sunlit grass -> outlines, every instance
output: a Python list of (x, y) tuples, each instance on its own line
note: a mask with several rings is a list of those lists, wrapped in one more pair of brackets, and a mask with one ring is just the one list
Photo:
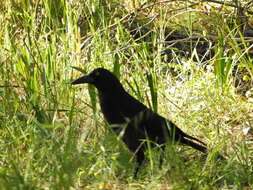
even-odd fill
[[(213, 20), (206, 16), (206, 20), (196, 11), (184, 11), (178, 14), (168, 11), (165, 6), (156, 5), (154, 9), (143, 9), (141, 13), (148, 15), (148, 18), (138, 15), (135, 21), (131, 22), (134, 15), (129, 13), (142, 3), (139, 1), (128, 1), (123, 4), (117, 1), (60, 1), (28, 1), (3, 1), (0, 5), (0, 138), (0, 189), (235, 189), (252, 188), (253, 175), (252, 152), (252, 100), (236, 93), (235, 78), (240, 76), (244, 81), (252, 81), (252, 59), (248, 53), (252, 46), (245, 40), (236, 24), (234, 28), (221, 25), (222, 21)], [(208, 158), (190, 148), (179, 146), (168, 147), (162, 156), (158, 148), (150, 149), (146, 152), (148, 159), (143, 165), (138, 180), (132, 177), (134, 165), (133, 155), (112, 132), (102, 116), (96, 97), (96, 90), (90, 86), (83, 85), (73, 88), (69, 82), (96, 67), (104, 67), (112, 71), (120, 80), (128, 92), (155, 111), (174, 122), (186, 132), (206, 142), (211, 151)], [(177, 49), (163, 42), (168, 38), (167, 27), (171, 26), (174, 31), (183, 22), (187, 22), (181, 31), (190, 36), (194, 34), (195, 29), (217, 32), (217, 42), (211, 50), (215, 56), (206, 62), (197, 52), (197, 46), (189, 38), (189, 50), (187, 58), (175, 53)], [(144, 33), (133, 34), (129, 28), (141, 27), (149, 19), (153, 20), (144, 29)], [(226, 157), (227, 161), (219, 161), (214, 157), (218, 152)], [(172, 54), (169, 60), (162, 50), (171, 50)], [(159, 156), (165, 159), (163, 166), (159, 168)], [(180, 6), (186, 6), (186, 4), (171, 4), (171, 9)], [(195, 8), (203, 11), (200, 5)], [(134, 25), (140, 19), (140, 24)], [(152, 17), (158, 13), (159, 17)], [(122, 19), (126, 14), (130, 15)]]

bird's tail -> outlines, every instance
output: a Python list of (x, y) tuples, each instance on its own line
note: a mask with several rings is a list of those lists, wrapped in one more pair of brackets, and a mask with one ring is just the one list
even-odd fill
[[(207, 153), (207, 149), (206, 147), (196, 143), (184, 138), (183, 137), (180, 141), (182, 144), (190, 146), (195, 149), (200, 151), (204, 153)], [(193, 139), (199, 142), (199, 140), (194, 138), (195, 137), (192, 137)]]
[(183, 136), (189, 139), (195, 140), (196, 141), (206, 146), (206, 144), (198, 139), (189, 135), (185, 133), (184, 134)]

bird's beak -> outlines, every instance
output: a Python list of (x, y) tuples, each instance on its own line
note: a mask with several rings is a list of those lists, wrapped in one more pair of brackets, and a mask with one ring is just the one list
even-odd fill
[(86, 83), (92, 84), (94, 80), (93, 77), (91, 77), (89, 74), (82, 76), (81, 77), (77, 79), (70, 83), (73, 85), (79, 84)]

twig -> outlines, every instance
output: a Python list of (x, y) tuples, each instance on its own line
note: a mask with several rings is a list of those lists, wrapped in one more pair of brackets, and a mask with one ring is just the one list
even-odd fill
[[(136, 15), (136, 13), (137, 12), (139, 12), (145, 9), (149, 8), (158, 4), (166, 3), (169, 2), (173, 2), (173, 0), (169, 0), (165, 1), (162, 1), (154, 3), (145, 7), (143, 5), (147, 4), (145, 3), (139, 8), (132, 12), (123, 17), (118, 21), (115, 23), (108, 26), (108, 28), (100, 29), (96, 31), (96, 33), (100, 33), (104, 31), (109, 28), (112, 28), (116, 26), (121, 23), (127, 22), (127, 18), (131, 18), (129, 17)], [(183, 8), (174, 9), (167, 12), (166, 13), (166, 14), (177, 11), (192, 7), (197, 5), (201, 3), (202, 2), (197, 2), (199, 3), (194, 3), (190, 5), (182, 7)], [(156, 18), (160, 16), (162, 14), (156, 14), (156, 15), (152, 17), (150, 21), (142, 26), (140, 28), (131, 30), (131, 32), (133, 32), (142, 28), (153, 22)], [(86, 37), (88, 36), (83, 37), (82, 39), (86, 38), (85, 43), (84, 41), (81, 45), (81, 49), (83, 49), (85, 46), (86, 42), (87, 42), (92, 38), (91, 34), (90, 36)], [(181, 0), (184, 1), (186, 0)]]
[[(196, 35), (194, 36), (193, 36), (185, 38), (174, 40), (160, 42), (156, 42), (156, 44), (171, 44), (168, 46), (166, 46), (167, 48), (171, 46), (173, 46), (177, 43), (181, 42), (185, 42), (185, 41), (187, 42), (194, 39), (205, 38), (213, 40), (217, 40), (218, 38), (217, 36), (209, 35)], [(127, 49), (137, 46), (139, 46), (142, 44), (133, 44), (135, 45), (131, 45), (119, 48), (119, 49), (110, 52), (106, 52), (103, 54), (107, 55), (111, 54)], [(253, 42), (253, 38), (251, 37), (245, 37), (243, 41), (246, 42)], [(235, 38), (234, 37), (235, 41), (240, 42), (243, 40), (239, 38)], [(153, 44), (153, 42), (145, 42), (148, 44)]]
[[(230, 3), (223, 2), (216, 0), (204, 0), (201, 2), (210, 2), (223, 5), (226, 6), (228, 6), (236, 8), (240, 8), (244, 10), (245, 11), (250, 14), (253, 14), (253, 11), (251, 11), (247, 9), (245, 10), (245, 7), (241, 7), (237, 5)], [(246, 4), (246, 6), (250, 5), (252, 2), (250, 2)]]

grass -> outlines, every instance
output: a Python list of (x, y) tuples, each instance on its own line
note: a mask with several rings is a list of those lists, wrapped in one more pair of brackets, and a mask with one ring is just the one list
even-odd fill
[[(189, 3), (179, 3), (155, 4), (138, 1), (130, 1), (121, 2), (108, 0), (86, 1), (41, 0), (37, 1), (25, 0), (27, 1), (4, 1), (0, 3), (0, 144), (0, 189), (212, 189), (251, 189), (253, 184), (252, 143), (252, 97), (245, 97), (241, 91), (237, 81), (246, 86), (252, 81), (252, 58), (249, 53), (252, 46), (242, 34), (233, 14), (232, 9), (226, 6), (222, 10), (211, 7), (212, 15), (203, 9), (204, 3), (191, 8)], [(96, 98), (96, 92), (93, 87), (84, 85), (74, 88), (68, 83), (82, 74), (100, 66), (110, 69), (119, 77), (128, 92), (157, 112), (173, 121), (186, 132), (199, 138), (208, 144), (211, 151), (207, 159), (201, 154), (187, 147), (177, 146), (168, 146), (165, 153), (161, 155), (158, 148), (150, 149), (146, 152), (148, 159), (142, 168), (138, 179), (132, 179), (134, 164), (133, 155), (113, 133), (103, 119)], [(195, 41), (192, 36), (204, 34), (216, 35), (216, 41), (205, 36), (205, 40), (210, 46), (209, 51), (213, 53), (212, 59), (205, 60), (203, 55), (199, 54), (199, 46), (204, 43), (202, 37)], [(184, 57), (179, 52), (179, 46), (172, 46), (175, 41), (168, 42), (168, 36), (177, 30), (181, 34), (186, 34), (189, 38), (184, 45)], [(216, 161), (215, 156), (218, 151), (227, 157), (227, 161)], [(160, 170), (158, 162), (158, 156), (163, 156), (165, 161)], [(225, 13), (229, 13), (230, 23), (223, 23)], [(176, 11), (169, 11), (175, 8), (183, 8)], [(143, 10), (136, 11), (142, 4)], [(172, 54), (162, 54), (166, 50)], [(249, 91), (251, 86), (243, 90)], [(252, 14), (249, 18), (252, 22)]]

